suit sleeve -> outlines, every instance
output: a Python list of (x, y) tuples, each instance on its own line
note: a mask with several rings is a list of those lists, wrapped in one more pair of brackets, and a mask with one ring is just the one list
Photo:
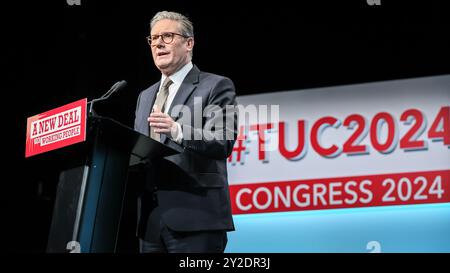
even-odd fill
[(182, 124), (183, 132), (183, 138), (182, 145), (187, 149), (204, 156), (214, 159), (222, 159), (226, 158), (231, 154), (237, 135), (237, 113), (235, 88), (233, 82), (227, 78), (221, 78), (211, 90), (206, 104), (207, 106), (205, 110), (206, 114), (206, 119), (203, 124), (203, 128), (194, 128), (189, 125)]
[(134, 126), (134, 130), (138, 130), (138, 124), (139, 118), (138, 116), (140, 104), (140, 100), (143, 92), (141, 92), (138, 97), (136, 105), (135, 114)]

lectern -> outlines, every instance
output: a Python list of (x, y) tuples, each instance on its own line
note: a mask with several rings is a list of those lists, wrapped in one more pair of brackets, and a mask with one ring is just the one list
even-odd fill
[(68, 160), (60, 173), (47, 248), (47, 252), (58, 253), (76, 252), (87, 253), (112, 253), (116, 251), (119, 228), (129, 167), (154, 158), (160, 158), (180, 152), (137, 132), (132, 129), (109, 118), (97, 116), (91, 116), (87, 122), (87, 127), (86, 141), (72, 146), (72, 148), (64, 148), (64, 153), (58, 152), (59, 160)]

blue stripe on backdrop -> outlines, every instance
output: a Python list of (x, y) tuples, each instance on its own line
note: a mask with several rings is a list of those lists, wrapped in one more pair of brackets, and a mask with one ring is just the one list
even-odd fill
[(385, 252), (450, 252), (450, 203), (432, 204), (346, 209), (326, 210), (296, 212), (238, 215), (234, 216), (236, 231), (228, 233), (228, 243), (226, 252), (230, 253), (241, 252), (254, 252), (293, 253), (312, 252), (319, 253), (328, 252), (332, 253), (339, 252), (353, 253), (378, 251)]

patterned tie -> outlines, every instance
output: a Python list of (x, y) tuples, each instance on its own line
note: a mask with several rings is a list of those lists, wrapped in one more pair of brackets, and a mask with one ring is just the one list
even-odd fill
[[(168, 77), (167, 77), (164, 82), (160, 91), (158, 94), (154, 104), (154, 106), (156, 106), (161, 110), (159, 111), (164, 112), (164, 106), (168, 96), (169, 92), (169, 89), (170, 85), (174, 82)], [(150, 137), (157, 141), (160, 141), (160, 135), (159, 133), (155, 133), (153, 129), (149, 127), (150, 133)]]

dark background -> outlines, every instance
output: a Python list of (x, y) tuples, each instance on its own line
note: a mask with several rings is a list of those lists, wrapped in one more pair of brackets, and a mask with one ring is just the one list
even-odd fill
[(162, 10), (178, 11), (188, 16), (194, 23), (195, 36), (194, 63), (202, 70), (230, 77), (235, 83), (238, 95), (242, 95), (366, 82), (446, 74), (450, 73), (449, 9), (440, 1), (393, 1), (381, 0), (382, 6), (370, 6), (363, 0), (321, 1), (238, 1), (105, 1), (81, 0), (81, 6), (70, 6), (64, 1), (2, 1), (2, 44), (7, 48), (2, 50), (3, 82), (2, 93), (4, 97), (2, 111), (6, 123), (3, 128), (3, 152), (7, 161), (2, 163), (3, 173), (1, 196), (1, 252), (45, 252), (57, 180), (57, 170), (60, 162), (50, 155), (41, 155), (24, 160), (26, 118), (84, 97), (90, 99), (101, 96), (117, 80), (127, 80), (128, 87), (95, 107), (99, 114), (111, 117), (129, 126), (133, 124), (135, 103), (139, 92), (160, 79), (160, 73), (154, 66), (145, 38), (149, 32), (149, 21), (156, 12)]

